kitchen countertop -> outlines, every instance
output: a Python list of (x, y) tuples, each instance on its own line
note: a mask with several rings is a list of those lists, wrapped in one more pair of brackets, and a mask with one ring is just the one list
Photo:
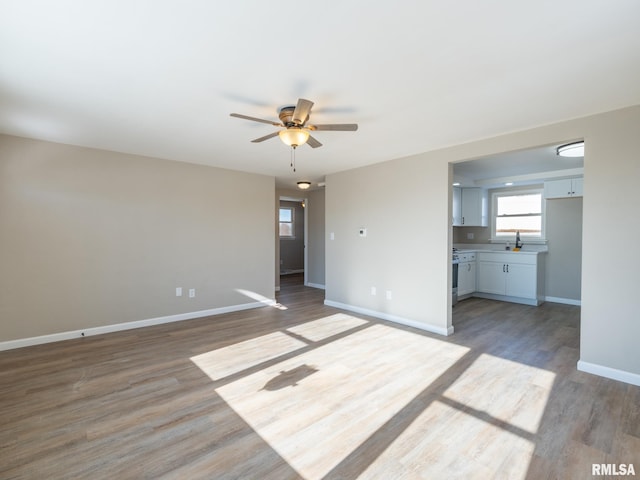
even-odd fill
[(508, 254), (531, 255), (537, 255), (543, 253), (548, 253), (547, 246), (536, 246), (541, 248), (534, 250), (529, 250), (525, 249), (518, 251), (509, 250), (505, 250), (503, 246), (499, 249), (497, 245), (478, 245), (478, 248), (458, 248), (455, 252), (456, 254), (477, 253), (504, 253)]

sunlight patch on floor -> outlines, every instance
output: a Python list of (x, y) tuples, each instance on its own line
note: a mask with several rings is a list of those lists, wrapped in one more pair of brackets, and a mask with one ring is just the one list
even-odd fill
[(292, 327), (286, 329), (287, 331), (303, 337), (311, 341), (317, 342), (359, 326), (369, 323), (365, 320), (342, 313), (336, 314), (313, 321), (308, 322)]
[(526, 478), (529, 463), (535, 448), (535, 443), (436, 400), (428, 406), (358, 478), (360, 479), (379, 478), (378, 473), (383, 470), (391, 478), (446, 478), (485, 479), (489, 478), (522, 479)]
[[(305, 351), (301, 354), (217, 388), (218, 394), (280, 455), (306, 479), (318, 479), (323, 477), (401, 410), (467, 352), (467, 348), (388, 326), (375, 324), (324, 345)], [(324, 321), (337, 331), (351, 328), (359, 322), (350, 315), (341, 315), (342, 328), (335, 318)], [(293, 384), (279, 383), (277, 388), (268, 388), (276, 378), (284, 378), (296, 371), (303, 371)], [(314, 336), (322, 323), (311, 323), (308, 327), (295, 327), (296, 333)], [(236, 358), (230, 361), (235, 364), (255, 362), (255, 352), (245, 350), (246, 360)], [(242, 355), (239, 350), (227, 349), (226, 354), (236, 356)], [(260, 351), (260, 342), (257, 338), (252, 347)], [(224, 357), (218, 354), (217, 361), (225, 362)]]
[(304, 347), (306, 343), (281, 332), (275, 332), (266, 335), (248, 340), (192, 357), (191, 360), (206, 374), (214, 381), (239, 372), (268, 360), (273, 359)]
[(446, 391), (443, 396), (469, 408), (480, 415), (485, 415), (528, 433), (535, 434), (538, 430), (556, 375), (549, 371), (487, 354), (482, 354), (474, 362)]
[(287, 310), (287, 307), (277, 302), (273, 299), (264, 296), (255, 292), (249, 290), (236, 288), (238, 289), (234, 289), (239, 293), (259, 302), (267, 306), (271, 306), (277, 309), (282, 310)]

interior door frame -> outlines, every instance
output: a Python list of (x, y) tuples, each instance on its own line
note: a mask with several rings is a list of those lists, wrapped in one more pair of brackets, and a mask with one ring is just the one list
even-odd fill
[[(304, 211), (303, 222), (304, 220), (303, 239), (303, 267), (304, 271), (303, 273), (304, 279), (303, 281), (305, 286), (308, 285), (308, 250), (307, 246), (308, 234), (308, 197), (296, 197), (285, 195), (280, 195), (278, 204), (279, 206), (281, 201), (285, 201), (300, 202), (304, 204), (303, 211)], [(279, 254), (278, 256), (280, 260), (280, 245), (278, 243)], [(278, 265), (278, 269), (281, 267)], [(278, 271), (278, 275), (280, 274)]]

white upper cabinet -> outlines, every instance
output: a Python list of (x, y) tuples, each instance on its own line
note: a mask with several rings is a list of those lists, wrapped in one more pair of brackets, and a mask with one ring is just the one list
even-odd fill
[(461, 222), (458, 226), (480, 226), (484, 227), (488, 226), (488, 194), (487, 190), (480, 188), (461, 188)]
[(546, 181), (544, 184), (544, 193), (545, 199), (565, 198), (576, 197), (583, 197), (583, 180), (582, 176), (577, 178), (564, 179), (558, 180)]
[(452, 225), (457, 226), (462, 225), (462, 206), (461, 202), (462, 198), (461, 187), (453, 187), (452, 204)]

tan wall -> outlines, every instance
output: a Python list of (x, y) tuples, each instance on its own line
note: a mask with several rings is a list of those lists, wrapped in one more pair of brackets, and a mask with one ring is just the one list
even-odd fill
[[(327, 234), (334, 231), (337, 239), (327, 241), (327, 299), (402, 317), (436, 328), (451, 324), (449, 289), (451, 275), (450, 260), (452, 229), (449, 225), (451, 214), (451, 170), (448, 163), (584, 138), (586, 142), (584, 177), (583, 221), (581, 361), (640, 376), (640, 357), (637, 353), (637, 340), (640, 336), (640, 325), (635, 297), (638, 287), (639, 256), (631, 256), (623, 266), (620, 261), (620, 250), (614, 247), (622, 240), (640, 238), (640, 222), (635, 221), (638, 209), (637, 184), (640, 177), (640, 162), (637, 152), (637, 133), (640, 129), (640, 106), (583, 118), (466, 144), (327, 176), (326, 198)], [(369, 294), (371, 285), (393, 289), (394, 299), (388, 302)], [(356, 230), (360, 226), (370, 227), (370, 237), (364, 241), (357, 237)]]
[[(0, 135), (0, 318), (0, 341), (23, 338), (250, 303), (255, 300), (239, 293), (235, 289), (245, 289), (273, 299), (274, 227), (274, 178), (208, 167)], [(196, 298), (190, 299), (186, 293), (189, 288), (196, 288)], [(184, 287), (184, 296), (175, 297), (175, 287)]]
[[(414, 156), (327, 176), (326, 187), (326, 245), (326, 299), (331, 302), (352, 306), (397, 317), (445, 331), (450, 323), (447, 311), (448, 300), (447, 273), (450, 268), (450, 255), (444, 255), (448, 248), (449, 218), (447, 203), (449, 188), (447, 162), (425, 161), (425, 156)], [(367, 237), (359, 237), (359, 228), (367, 228)], [(391, 291), (392, 300), (386, 298), (386, 291)], [(371, 287), (376, 287), (376, 295), (371, 295)], [(333, 232), (334, 240), (329, 239)]]

